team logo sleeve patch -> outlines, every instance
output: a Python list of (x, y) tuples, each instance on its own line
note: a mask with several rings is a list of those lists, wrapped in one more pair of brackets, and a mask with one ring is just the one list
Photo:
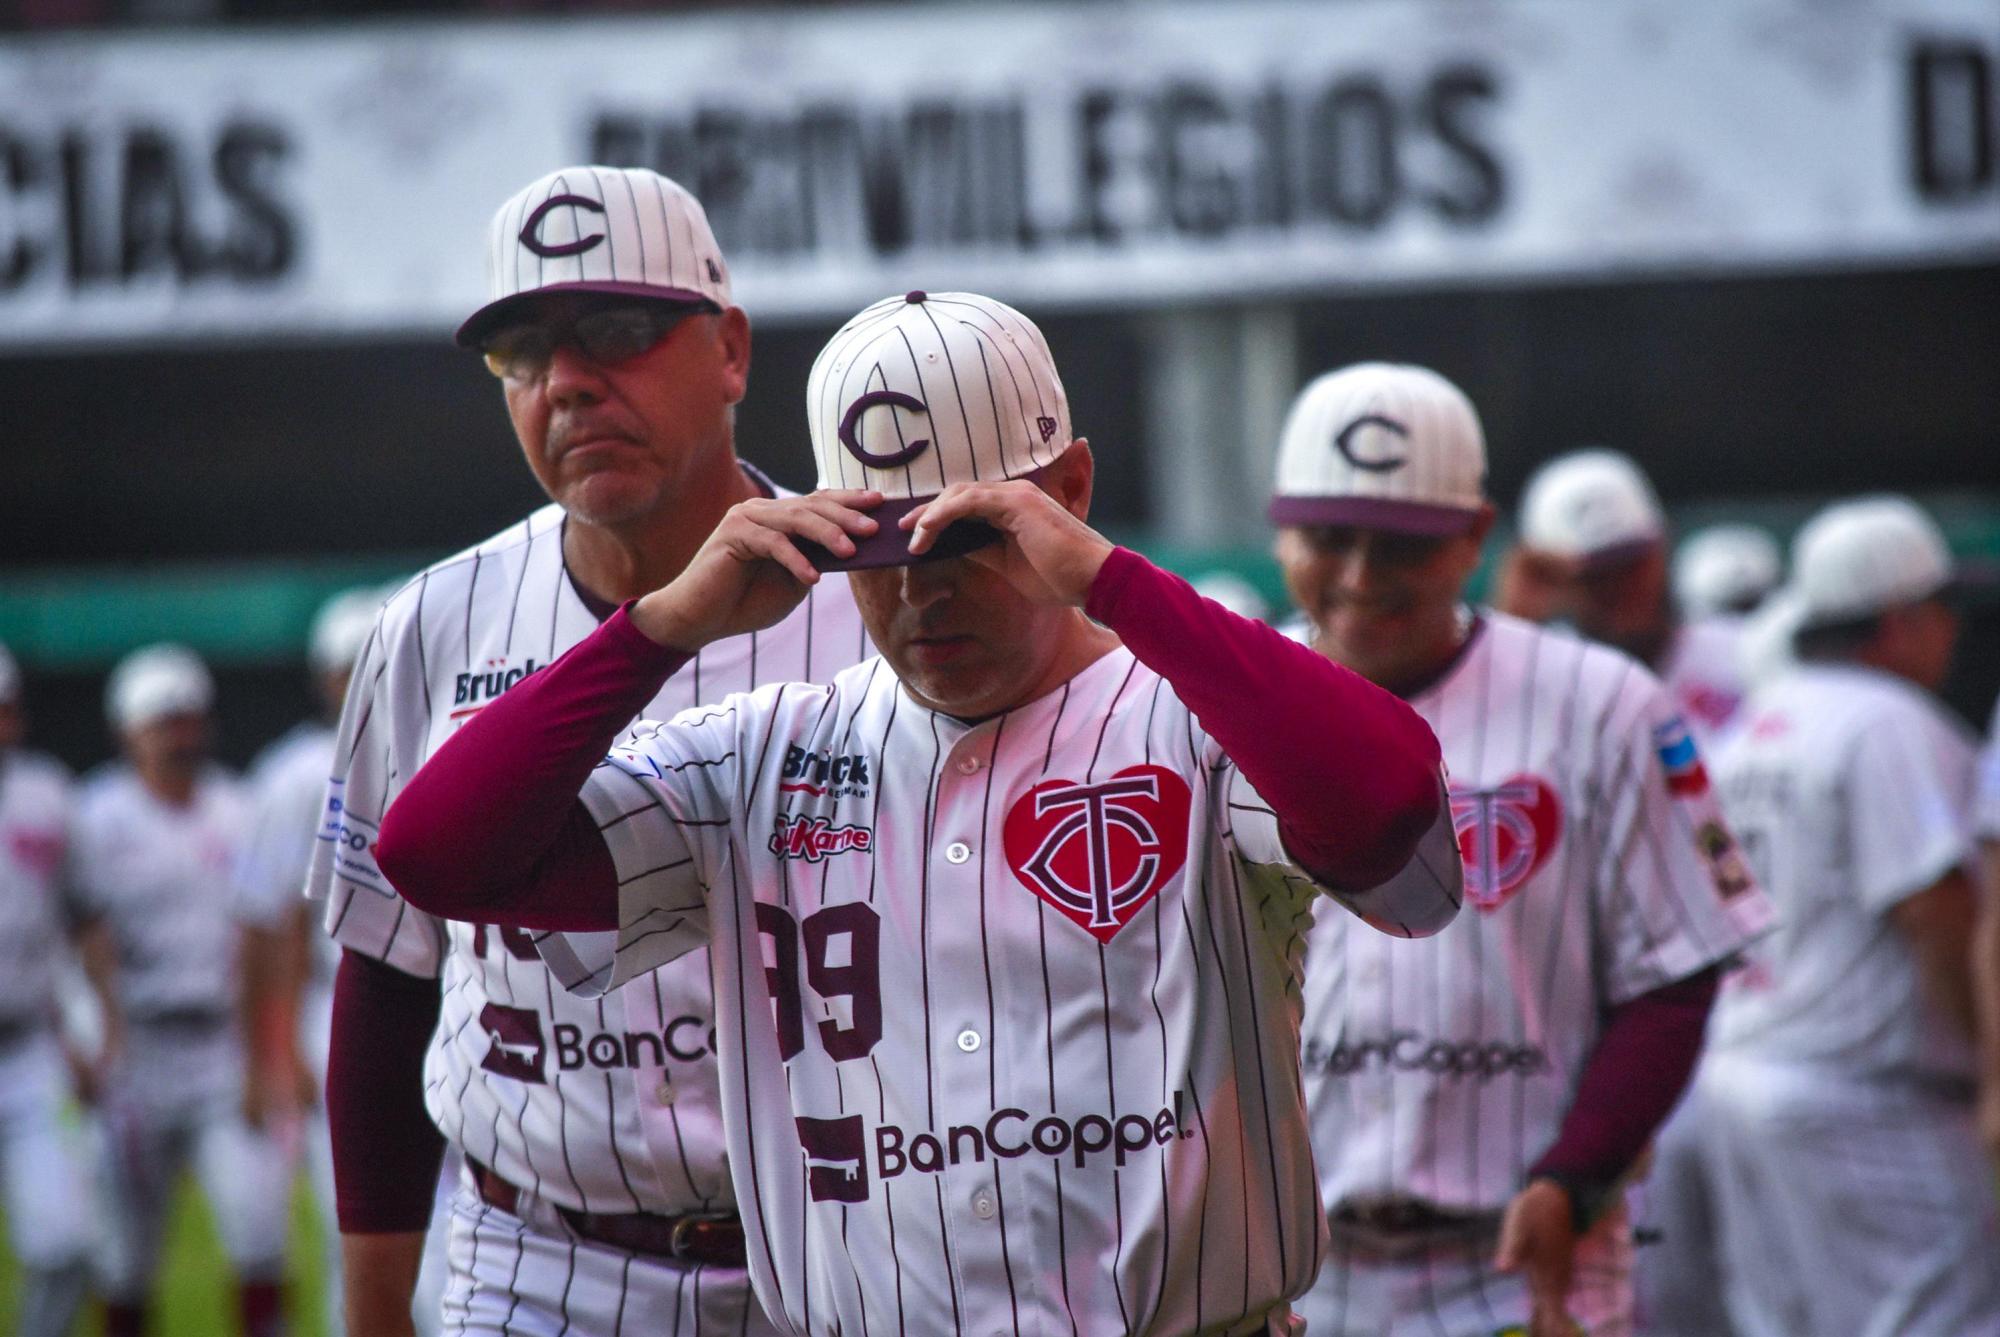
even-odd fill
[(1107, 780), (1090, 785), (1057, 778), (1037, 784), (1011, 806), (1002, 827), (1007, 864), (1029, 891), (1106, 945), (1185, 866), (1192, 791), (1183, 777), (1158, 765), (1140, 765), (1123, 769)]

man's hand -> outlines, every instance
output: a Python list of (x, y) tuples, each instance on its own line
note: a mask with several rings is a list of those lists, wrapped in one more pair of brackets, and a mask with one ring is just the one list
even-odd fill
[(1570, 1286), (1576, 1240), (1572, 1208), (1567, 1192), (1550, 1179), (1536, 1179), (1514, 1197), (1503, 1218), (1500, 1238), (1493, 1265), (1499, 1272), (1522, 1272), (1529, 1287), (1532, 1304), (1529, 1337), (1574, 1337), (1580, 1330), (1566, 1310), (1566, 1297)]
[(414, 1337), (412, 1298), (421, 1264), (425, 1237), (423, 1232), (399, 1233), (343, 1233), (340, 1239), (346, 1328), (353, 1337)]
[(899, 523), (913, 532), (908, 549), (914, 555), (927, 551), (945, 530), (959, 520), (978, 519), (1001, 531), (1004, 542), (972, 551), (965, 559), (995, 570), (1024, 596), (1038, 603), (1084, 606), (1097, 573), (1114, 546), (1032, 481), (1009, 481), (952, 484), (929, 503), (908, 513)]
[(841, 558), (856, 551), (850, 535), (866, 536), (876, 531), (879, 522), (864, 513), (884, 500), (880, 491), (847, 489), (822, 491), (793, 498), (757, 498), (734, 505), (678, 578), (634, 604), (632, 619), (642, 633), (661, 645), (692, 654), (714, 640), (762, 629), (780, 621), (821, 577), (793, 540), (808, 539)]

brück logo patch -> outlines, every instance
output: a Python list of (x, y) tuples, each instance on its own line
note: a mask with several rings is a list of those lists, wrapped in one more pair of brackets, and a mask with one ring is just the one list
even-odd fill
[(871, 781), (870, 765), (867, 756), (859, 754), (839, 754), (824, 750), (810, 750), (788, 743), (782, 766), (779, 787), (780, 793), (797, 793), (815, 797), (862, 797), (867, 795)]

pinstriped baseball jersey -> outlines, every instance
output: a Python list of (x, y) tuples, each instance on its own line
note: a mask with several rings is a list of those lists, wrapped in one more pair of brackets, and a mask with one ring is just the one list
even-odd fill
[(1526, 1168), (1553, 1143), (1604, 1010), (1732, 955), (1770, 923), (1770, 907), (1744, 871), (1688, 733), (1656, 678), (1615, 650), (1488, 611), (1442, 679), (1410, 699), (1443, 744), (1466, 879), (1467, 911), (1436, 937), (1406, 944), (1352, 931), (1342, 916), (1321, 917), (1308, 951), (1303, 1063), (1325, 1201), (1413, 1197), (1452, 1209), (1499, 1209), (1520, 1189)]
[(85, 914), (107, 921), (117, 950), (119, 1003), (129, 1016), (140, 1018), (168, 1013), (201, 1012), (229, 1018), (236, 1008), (236, 919), (231, 874), (245, 815), (245, 800), (235, 778), (217, 767), (202, 772), (188, 807), (175, 808), (148, 793), (130, 767), (119, 763), (91, 775), (81, 788), (73, 837), (76, 898)]
[[(561, 1206), (587, 1211), (681, 1213), (729, 1206), (712, 1053), (712, 1011), (706, 961), (697, 955), (602, 999), (587, 1002), (563, 993), (522, 933), (437, 920), (406, 905), (380, 877), (370, 852), (381, 817), (404, 782), (463, 720), (595, 629), (599, 620), (572, 585), (561, 556), (562, 510), (551, 504), (494, 538), (425, 571), (390, 600), (355, 672), (335, 751), (335, 769), (307, 890), (327, 900), (327, 927), (337, 942), (419, 976), (442, 977), (443, 1009), (426, 1063), (426, 1106), (449, 1140), (509, 1181)], [(843, 577), (825, 582), (777, 627), (710, 646), (667, 685), (652, 706), (663, 714), (768, 681), (829, 674), (866, 654), (866, 639)]]
[(1743, 618), (1724, 615), (1688, 621), (1678, 628), (1659, 674), (1676, 708), (1700, 742), (1710, 748), (1726, 734), (1746, 695), (1744, 676), (1739, 660)]
[[(277, 928), (299, 905), (299, 876), (310, 865), (335, 745), (335, 730), (319, 723), (301, 723), (268, 746), (256, 760), (244, 784), (249, 797), (246, 825), (234, 872), (239, 919), (267, 928)], [(330, 990), (339, 950), (330, 937), (314, 938), (311, 989)]]
[[(801, 1332), (1090, 1334), (1289, 1331), (1286, 1304), (1319, 1270), (1325, 1238), (1304, 1131), (1297, 1062), (1301, 943), (1318, 891), (1284, 854), (1273, 817), (1167, 684), (1121, 647), (1043, 698), (974, 724), (919, 707), (878, 659), (817, 686), (766, 688), (637, 732), (584, 789), (621, 875), (621, 930), (608, 960), (601, 935), (542, 938), (544, 954), (577, 987), (620, 982), (708, 942), (716, 976), (726, 1122), (755, 1280), (767, 1310)], [(793, 761), (830, 759), (820, 783), (800, 783)]]
[(1913, 685), (1880, 671), (1854, 666), (1802, 664), (1760, 688), (1750, 701), (1744, 725), (1716, 757), (1716, 780), (1732, 822), (1783, 916), (1778, 930), (1754, 950), (1718, 1003), (1709, 1031), (1713, 1051), (1837, 1069), (1857, 1077), (1920, 1076), (1966, 1079), (1976, 1070), (1970, 1041), (1931, 1001), (1912, 950), (1885, 920), (1891, 908), (1973, 859), (1972, 806), (1976, 761), (1970, 734)]
[(64, 948), (64, 874), (70, 839), (72, 792), (69, 773), (50, 757), (19, 749), (0, 750), (0, 1022), (37, 1022), (47, 1015), (55, 996), (55, 969)]

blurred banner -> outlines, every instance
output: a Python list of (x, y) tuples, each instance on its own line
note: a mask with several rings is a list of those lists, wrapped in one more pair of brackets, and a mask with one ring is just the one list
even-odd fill
[(484, 228), (497, 202), (538, 173), (579, 160), (658, 166), (704, 199), (735, 270), (739, 300), (759, 319), (830, 319), (887, 292), (925, 286), (982, 288), (1033, 306), (1119, 307), (1401, 285), (1984, 261), (2000, 257), (2000, 19), (1991, 0), (1820, 3), (1815, 0), (1511, 0), (1361, 0), (1348, 4), (953, 6), (703, 16), (12, 39), (0, 52), (0, 346), (443, 331), (481, 301)]

